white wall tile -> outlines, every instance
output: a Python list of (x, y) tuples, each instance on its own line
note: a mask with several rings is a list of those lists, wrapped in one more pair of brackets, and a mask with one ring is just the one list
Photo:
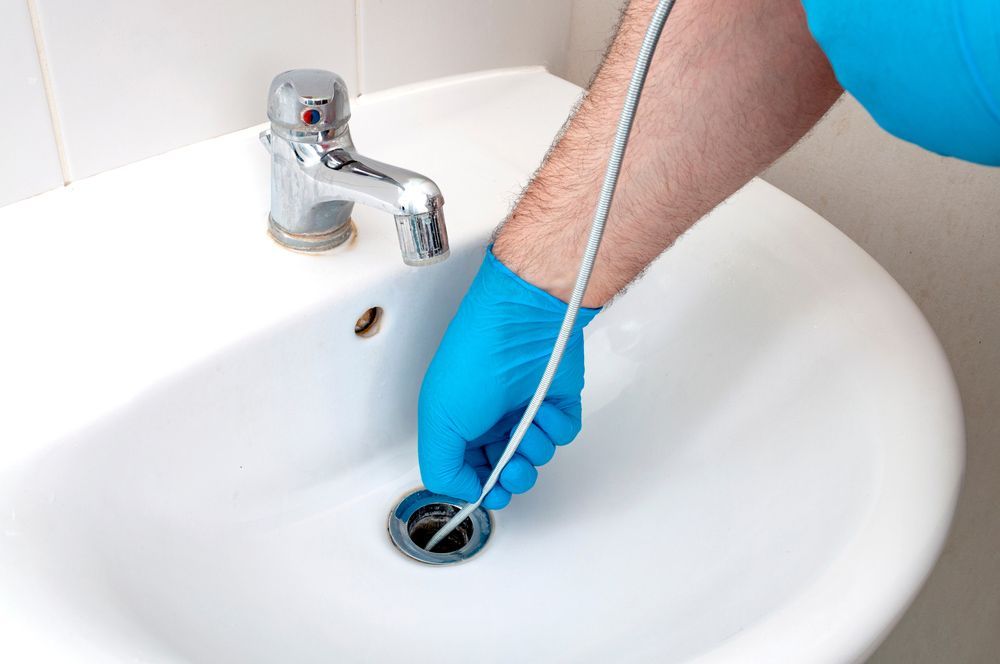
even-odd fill
[(554, 73), (562, 76), (569, 35), (571, 0), (373, 0), (360, 0), (361, 92), (371, 92), (398, 85), (427, 79), (485, 69), (524, 65), (546, 65)]
[(71, 178), (76, 179), (178, 147), (255, 124), (265, 119), (267, 86), (275, 73), (298, 66), (332, 69), (344, 77), (352, 91), (356, 89), (355, 0), (301, 0), (293, 4), (251, 0), (37, 0), (57, 106), (61, 119)]
[(25, 0), (8, 0), (0, 4), (0, 124), (4, 129), (3, 147), (0, 151), (0, 205), (10, 203), (58, 186), (62, 183), (55, 142), (29, 16)]

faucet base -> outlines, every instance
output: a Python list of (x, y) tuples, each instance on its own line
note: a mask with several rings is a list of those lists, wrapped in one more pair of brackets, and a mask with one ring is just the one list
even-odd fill
[(309, 253), (323, 252), (339, 246), (350, 240), (355, 234), (354, 222), (349, 218), (338, 227), (322, 233), (306, 233), (302, 234), (290, 232), (279, 225), (269, 215), (268, 220), (268, 233), (279, 245), (298, 252)]

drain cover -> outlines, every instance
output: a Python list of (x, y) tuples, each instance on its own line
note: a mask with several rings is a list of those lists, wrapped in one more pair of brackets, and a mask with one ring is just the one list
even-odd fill
[(455, 514), (467, 503), (421, 489), (409, 494), (402, 499), (389, 515), (388, 530), (391, 541), (403, 553), (414, 560), (431, 565), (449, 565), (465, 561), (482, 550), (491, 534), (493, 525), (490, 513), (481, 507), (476, 510), (431, 552), (424, 548), (432, 536)]

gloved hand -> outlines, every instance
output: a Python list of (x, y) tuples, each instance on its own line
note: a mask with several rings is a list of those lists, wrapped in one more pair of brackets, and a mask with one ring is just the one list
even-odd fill
[[(472, 502), (478, 498), (487, 476), (501, 454), (533, 394), (545, 368), (567, 307), (562, 301), (521, 279), (494, 256), (491, 247), (445, 334), (425, 376), (420, 393), (418, 412), (418, 455), (422, 479), (428, 490)], [(581, 308), (559, 369), (544, 402), (515, 454), (482, 505), (495, 510), (508, 505), (512, 494), (528, 491), (537, 479), (537, 468), (552, 459), (556, 446), (571, 443), (581, 428), (581, 393), (584, 383), (584, 345), (582, 329), (601, 310)]]

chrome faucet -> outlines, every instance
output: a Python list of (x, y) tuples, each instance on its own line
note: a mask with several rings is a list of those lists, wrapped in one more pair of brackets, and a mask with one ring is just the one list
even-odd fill
[(423, 175), (371, 159), (356, 152), (348, 127), (350, 112), (347, 88), (343, 80), (333, 72), (311, 69), (298, 69), (279, 74), (271, 83), (268, 95), (268, 117), (272, 125), (259, 136), (272, 157), (269, 232), (278, 243), (297, 251), (316, 252), (331, 249), (349, 240), (354, 232), (351, 214), (355, 203), (361, 203), (394, 215), (403, 261), (409, 265), (428, 265), (448, 258), (449, 246), (442, 208), (444, 201), (437, 184)]

